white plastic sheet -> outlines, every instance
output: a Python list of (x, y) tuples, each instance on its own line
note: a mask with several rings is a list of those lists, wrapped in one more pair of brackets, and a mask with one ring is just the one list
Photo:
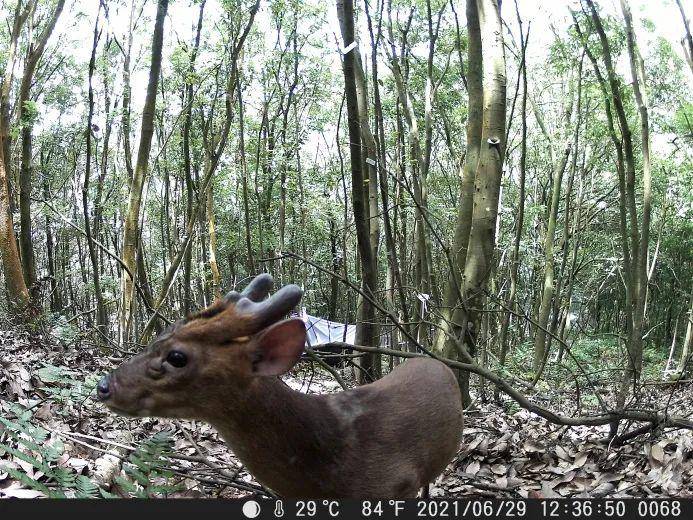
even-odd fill
[(354, 325), (329, 321), (323, 318), (308, 315), (304, 310), (302, 317), (306, 325), (307, 337), (306, 342), (308, 346), (315, 347), (315, 346), (332, 342), (344, 342), (351, 345), (355, 344), (355, 340), (356, 326)]

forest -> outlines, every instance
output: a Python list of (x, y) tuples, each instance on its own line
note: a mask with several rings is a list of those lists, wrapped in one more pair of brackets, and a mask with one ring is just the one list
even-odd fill
[[(301, 394), (333, 394), (347, 414), (362, 404), (347, 399), (409, 370), (413, 387), (373, 404), (375, 417), (415, 416), (406, 399), (441, 410), (451, 402), (427, 367), (448, 366), (460, 391), (463, 425), (450, 432), (432, 422), (421, 432), (432, 446), (448, 439), (457, 448), (439, 477), (425, 483), (432, 497), (554, 498), (567, 497), (693, 497), (693, 35), (693, 5), (683, 0), (335, 0), (0, 0), (0, 497), (138, 498), (285, 496), (259, 474), (214, 422), (194, 413), (116, 415), (102, 404), (116, 388), (102, 377), (138, 353), (141, 357), (217, 316), (236, 316), (235, 321), (189, 340), (190, 349), (228, 340), (259, 346), (277, 330), (274, 341), (298, 350), (292, 364), (266, 372)], [(274, 323), (288, 314), (341, 331), (304, 351), (303, 331), (290, 329), (297, 318)], [(393, 449), (376, 421), (368, 433), (380, 457), (406, 464), (406, 448)], [(216, 399), (200, 381), (165, 389), (186, 403)], [(165, 359), (169, 373), (186, 364), (176, 350)], [(204, 357), (211, 366), (220, 349), (208, 346)]]

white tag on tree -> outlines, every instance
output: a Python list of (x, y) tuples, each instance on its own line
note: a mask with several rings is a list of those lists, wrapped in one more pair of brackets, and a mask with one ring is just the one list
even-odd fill
[(431, 295), (423, 293), (417, 293), (417, 297), (421, 302), (421, 306), (422, 318), (425, 313), (426, 313), (427, 309), (427, 304), (431, 297)]
[(341, 49), (342, 54), (344, 55), (351, 51), (352, 50), (357, 47), (357, 42), (355, 41), (354, 40), (351, 44)]

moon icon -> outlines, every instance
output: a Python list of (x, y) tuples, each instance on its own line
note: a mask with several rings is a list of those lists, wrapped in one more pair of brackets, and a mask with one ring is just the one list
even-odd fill
[(243, 514), (247, 518), (253, 519), (259, 516), (261, 509), (259, 503), (253, 500), (249, 500), (243, 504), (242, 509)]

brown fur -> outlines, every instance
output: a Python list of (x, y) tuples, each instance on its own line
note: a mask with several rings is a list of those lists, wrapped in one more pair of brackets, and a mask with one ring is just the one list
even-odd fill
[(205, 418), (216, 427), (235, 453), (258, 480), (284, 497), (385, 498), (415, 497), (418, 490), (436, 478), (458, 451), (462, 430), (462, 405), (457, 382), (451, 370), (439, 361), (421, 358), (409, 360), (379, 381), (344, 392), (327, 395), (306, 395), (294, 391), (275, 379), (259, 378), (248, 386), (243, 403), (234, 403), (232, 408), (220, 407), (215, 416)]

